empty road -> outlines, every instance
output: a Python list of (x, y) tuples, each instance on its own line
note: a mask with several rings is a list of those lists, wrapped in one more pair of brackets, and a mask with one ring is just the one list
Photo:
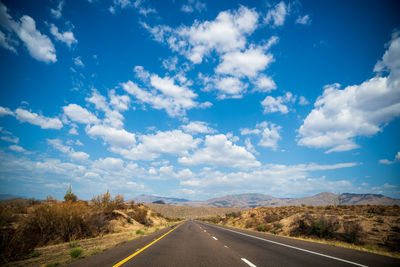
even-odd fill
[(187, 221), (173, 228), (164, 229), (156, 233), (131, 241), (88, 258), (78, 260), (68, 266), (144, 266), (148, 267), (155, 266), (227, 266), (231, 267), (240, 266), (324, 266), (400, 266), (400, 260), (392, 258), (360, 251), (309, 242), (231, 228), (218, 226), (194, 221)]

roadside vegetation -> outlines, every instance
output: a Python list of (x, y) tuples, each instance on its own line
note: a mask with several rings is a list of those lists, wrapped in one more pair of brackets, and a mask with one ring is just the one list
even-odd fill
[(396, 205), (392, 206), (362, 205), (344, 205), (320, 207), (304, 206), (270, 207), (263, 207), (255, 208), (239, 212), (231, 212), (221, 216), (214, 216), (201, 219), (212, 223), (235, 227), (284, 236), (306, 239), (323, 243), (354, 248), (387, 255), (391, 256), (400, 257), (400, 207)]
[[(137, 204), (133, 201), (126, 203), (123, 196), (117, 194), (113, 199), (109, 192), (93, 197), (92, 201), (86, 201), (78, 200), (77, 196), (73, 194), (70, 187), (64, 196), (64, 201), (58, 201), (50, 196), (44, 201), (21, 199), (8, 200), (0, 202), (0, 265), (16, 261), (27, 260), (26, 266), (30, 262), (43, 262), (47, 250), (42, 247), (51, 247), (60, 244), (66, 244), (65, 255), (70, 255), (70, 260), (94, 254), (109, 246), (95, 245), (81, 246), (87, 243), (80, 240), (96, 240), (101, 241), (104, 236), (124, 233), (116, 239), (122, 242), (154, 231), (171, 224), (175, 219), (169, 219), (141, 204)], [(65, 262), (65, 256), (62, 261), (56, 261), (50, 264), (59, 264)]]

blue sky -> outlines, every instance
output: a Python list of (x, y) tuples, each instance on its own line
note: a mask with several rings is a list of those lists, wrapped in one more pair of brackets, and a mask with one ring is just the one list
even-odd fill
[(400, 199), (400, 29), (399, 4), (395, 1), (173, 1), (127, 0), (55, 1), (2, 1), (0, 5), (0, 192), (44, 199), (48, 194), (61, 199), (70, 183), (79, 198), (88, 199), (109, 189), (112, 194), (121, 193), (128, 199), (140, 194), (151, 194), (200, 200), (230, 194), (257, 192), (280, 197), (302, 197), (325, 191), (333, 192), (378, 193)]

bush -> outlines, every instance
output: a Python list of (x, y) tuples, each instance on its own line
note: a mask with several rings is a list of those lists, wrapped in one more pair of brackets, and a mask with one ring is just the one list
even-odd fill
[(35, 252), (32, 252), (30, 256), (33, 258), (36, 257), (38, 257), (42, 254), (38, 251), (33, 251)]
[(344, 227), (344, 237), (346, 241), (350, 243), (361, 244), (362, 231), (363, 231), (361, 226), (358, 222), (352, 221), (348, 222), (347, 222), (343, 225)]
[(71, 183), (69, 186), (69, 188), (66, 193), (64, 197), (64, 200), (67, 201), (75, 202), (77, 201), (77, 197), (76, 195), (72, 193), (71, 187)]
[(317, 219), (312, 218), (308, 213), (296, 219), (292, 224), (293, 227), (289, 235), (296, 236), (302, 235), (306, 236), (311, 235), (317, 236), (321, 238), (332, 238), (334, 234), (339, 228), (339, 222), (331, 218), (327, 218), (322, 216)]
[(257, 231), (263, 232), (267, 231), (267, 229), (266, 225), (262, 224), (261, 224), (257, 226)]
[(83, 249), (81, 248), (75, 248), (71, 250), (70, 253), (71, 258), (77, 258), (82, 255), (83, 251)]
[(143, 235), (145, 233), (141, 230), (137, 230), (136, 233), (136, 234), (140, 234)]
[(105, 194), (101, 194), (97, 196), (92, 198), (92, 201), (97, 208), (103, 211), (106, 215), (111, 216), (113, 210), (121, 209), (125, 209), (124, 201), (124, 197), (121, 195), (117, 194), (112, 200), (111, 195), (108, 190)]

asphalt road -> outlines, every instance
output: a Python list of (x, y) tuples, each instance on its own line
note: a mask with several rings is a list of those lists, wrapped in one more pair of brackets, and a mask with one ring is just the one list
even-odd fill
[(68, 266), (113, 266), (117, 264), (121, 266), (143, 266), (148, 267), (157, 266), (227, 266), (231, 267), (240, 266), (325, 266), (400, 266), (400, 260), (392, 258), (360, 251), (276, 236), (202, 223), (194, 221), (188, 221), (172, 229), (168, 228), (148, 236), (136, 239), (88, 258), (76, 261)]

